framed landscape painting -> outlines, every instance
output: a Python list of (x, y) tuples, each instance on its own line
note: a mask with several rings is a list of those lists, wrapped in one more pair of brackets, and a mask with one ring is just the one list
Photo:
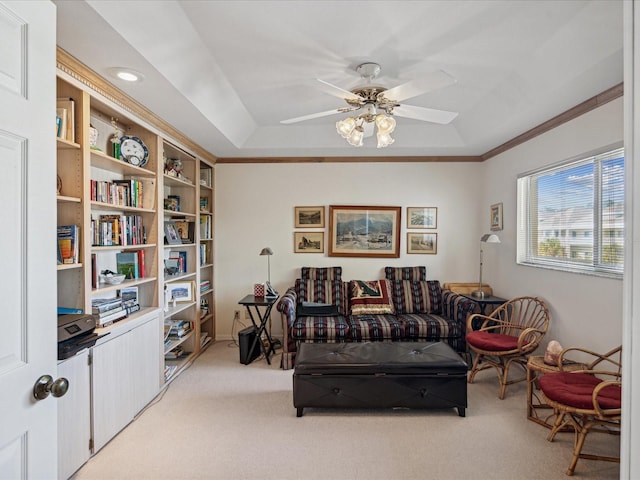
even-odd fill
[(407, 233), (407, 254), (437, 254), (437, 233)]
[(324, 232), (294, 232), (294, 253), (324, 253)]
[(295, 209), (295, 228), (324, 228), (325, 224), (324, 213), (324, 206), (297, 206)]
[(407, 207), (407, 229), (433, 229), (437, 228), (437, 207)]
[(329, 256), (344, 257), (365, 257), (398, 258), (400, 254), (400, 233), (401, 207), (385, 206), (380, 207), (368, 206), (332, 206), (329, 211)]

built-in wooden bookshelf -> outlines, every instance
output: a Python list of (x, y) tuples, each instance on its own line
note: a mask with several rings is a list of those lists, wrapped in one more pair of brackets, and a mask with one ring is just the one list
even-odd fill
[[(77, 462), (95, 452), (123, 427), (170, 381), (215, 339), (213, 280), (213, 178), (215, 158), (170, 126), (63, 51), (58, 48), (57, 97), (65, 100), (65, 133), (57, 138), (57, 168), (58, 182), (57, 213), (59, 226), (77, 226), (77, 261), (59, 263), (58, 268), (58, 307), (91, 313), (94, 301), (136, 295), (138, 308), (130, 308), (126, 317), (99, 326), (100, 340), (87, 352), (91, 362), (78, 362), (76, 357), (60, 362), (68, 363), (75, 387), (91, 389), (91, 403), (83, 406), (62, 404), (58, 414), (64, 417), (81, 408), (90, 410), (91, 430), (72, 438), (61, 428), (65, 446), (62, 476), (67, 476), (80, 466)], [(145, 148), (143, 162), (127, 162), (114, 147), (124, 137), (133, 139)], [(115, 272), (125, 264), (125, 259), (137, 262), (135, 273), (118, 285), (105, 282), (105, 271)], [(164, 337), (164, 323), (182, 319), (189, 328), (181, 335)], [(165, 243), (166, 223), (179, 227), (178, 235), (185, 238), (173, 243)], [(208, 233), (202, 236), (200, 221), (203, 214), (210, 216)], [(71, 455), (72, 450), (86, 450), (89, 444), (94, 445), (87, 454)], [(177, 259), (179, 270), (169, 272), (166, 267)], [(168, 359), (178, 346), (181, 352), (176, 358)], [(207, 198), (206, 208), (201, 212), (201, 197)], [(201, 184), (201, 170), (205, 170), (206, 184)], [(91, 444), (81, 437), (93, 434)], [(132, 398), (112, 399), (113, 395)], [(201, 291), (202, 281), (208, 287)]]

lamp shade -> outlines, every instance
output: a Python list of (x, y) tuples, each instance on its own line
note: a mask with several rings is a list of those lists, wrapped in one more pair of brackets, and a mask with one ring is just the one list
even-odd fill
[(352, 133), (356, 125), (356, 119), (353, 117), (348, 117), (344, 119), (336, 122), (336, 128), (338, 133), (344, 138), (348, 138)]
[(501, 243), (500, 239), (499, 238), (496, 234), (486, 234), (481, 237), (481, 242), (486, 243)]
[(271, 248), (269, 247), (264, 247), (261, 251), (259, 255), (273, 255), (273, 252)]

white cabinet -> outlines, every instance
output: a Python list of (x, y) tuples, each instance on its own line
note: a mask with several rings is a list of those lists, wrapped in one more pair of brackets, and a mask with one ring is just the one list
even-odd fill
[(65, 395), (56, 399), (58, 406), (58, 478), (63, 479), (68, 478), (90, 458), (91, 419), (90, 402), (90, 376), (89, 351), (88, 349), (58, 364), (58, 378), (63, 377), (69, 379), (69, 389)]
[(129, 330), (125, 332), (111, 331), (110, 335), (92, 349), (92, 396), (94, 453), (99, 451), (108, 441), (133, 420), (136, 414), (159, 392), (160, 378), (158, 367), (161, 357), (161, 343), (159, 335), (161, 328), (159, 315), (157, 311), (151, 318), (143, 319)]

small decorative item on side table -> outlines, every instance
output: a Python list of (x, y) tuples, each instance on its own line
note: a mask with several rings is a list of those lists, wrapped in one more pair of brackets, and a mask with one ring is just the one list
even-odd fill
[[(554, 422), (556, 417), (553, 411), (544, 418), (538, 415), (538, 411), (548, 410), (552, 408), (543, 401), (533, 389), (538, 390), (537, 385), (537, 381), (540, 374), (550, 373), (559, 371), (558, 366), (546, 364), (543, 356), (529, 356), (527, 364), (527, 418), (532, 421), (544, 426), (550, 429), (554, 427)], [(580, 370), (586, 368), (585, 364), (577, 363), (566, 363), (562, 366), (563, 371), (571, 371)], [(559, 431), (568, 431), (572, 427), (565, 427)]]
[[(252, 295), (247, 295), (242, 299), (238, 303), (246, 308), (252, 323), (256, 330), (256, 336), (248, 352), (253, 352), (256, 347), (257, 342), (268, 364), (271, 364), (269, 357), (271, 353), (275, 354), (275, 344), (267, 328), (267, 323), (269, 322), (271, 309), (278, 299), (278, 295), (271, 297), (266, 296), (260, 297)], [(266, 341), (263, 344), (263, 335)], [(261, 313), (260, 308), (264, 309)]]

